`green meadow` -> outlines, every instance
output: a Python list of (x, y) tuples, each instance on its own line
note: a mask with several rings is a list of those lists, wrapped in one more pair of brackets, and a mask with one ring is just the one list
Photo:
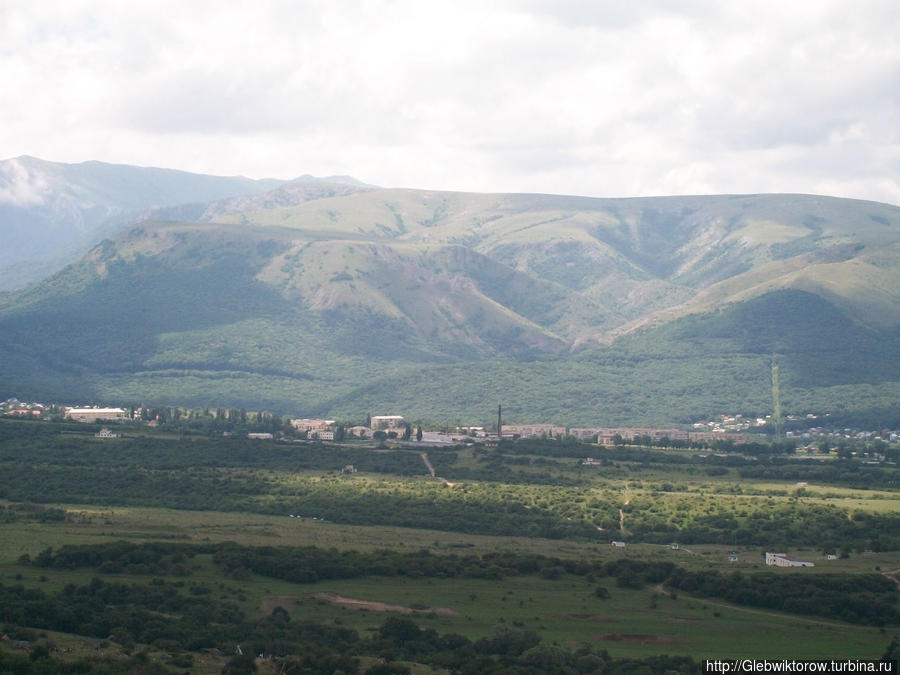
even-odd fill
[[(698, 659), (750, 655), (772, 658), (870, 657), (881, 653), (889, 640), (884, 629), (750, 608), (651, 587), (636, 589), (617, 588), (615, 578), (584, 579), (566, 574), (555, 580), (526, 576), (497, 580), (376, 577), (298, 584), (254, 575), (240, 582), (223, 577), (206, 555), (194, 558), (186, 581), (210, 586), (221, 598), (238, 598), (245, 612), (260, 613), (281, 604), (294, 619), (308, 619), (352, 628), (363, 633), (375, 630), (385, 616), (408, 607), (423, 626), (476, 639), (506, 628), (536, 631), (545, 641), (571, 647), (585, 643), (608, 650), (612, 655), (634, 657), (655, 654), (686, 654)], [(75, 522), (49, 523), (17, 522), (0, 527), (0, 573), (5, 583), (18, 582), (47, 591), (59, 591), (67, 584), (85, 584), (98, 574), (93, 570), (41, 570), (16, 563), (22, 553), (34, 556), (47, 547), (117, 541), (235, 542), (251, 546), (313, 546), (360, 550), (391, 549), (411, 551), (426, 549), (436, 555), (462, 551), (483, 553), (507, 551), (594, 560), (611, 560), (624, 557), (651, 560), (671, 560), (682, 566), (703, 569), (762, 569), (760, 550), (740, 550), (738, 563), (727, 562), (728, 546), (701, 546), (673, 550), (669, 547), (635, 544), (621, 553), (604, 544), (465, 535), (401, 528), (358, 527), (280, 517), (230, 513), (177, 511), (165, 509), (63, 506)], [(829, 563), (828, 572), (859, 572), (891, 567), (900, 560), (896, 552), (854, 556)], [(352, 607), (322, 599), (319, 594), (333, 594), (357, 600), (394, 606), (394, 610)], [(146, 575), (116, 574), (118, 582), (147, 583)], [(783, 570), (783, 574), (819, 574), (824, 563), (810, 570)], [(609, 599), (598, 599), (593, 593), (598, 584), (609, 589)]]
[[(555, 651), (614, 659), (689, 658), (873, 658), (883, 655), (900, 630), (897, 584), (900, 571), (900, 493), (892, 487), (897, 470), (826, 458), (815, 464), (785, 457), (766, 461), (791, 477), (755, 479), (744, 474), (757, 466), (739, 454), (716, 457), (692, 451), (584, 446), (554, 442), (427, 451), (445, 484), (427, 477), (420, 449), (396, 445), (275, 443), (146, 430), (104, 443), (78, 427), (0, 423), (0, 592), (23, 586), (45, 599), (25, 613), (0, 619), (6, 633), (31, 646), (50, 643), (68, 658), (138, 654), (165, 669), (190, 661), (194, 672), (219, 672), (232, 656), (239, 634), (246, 644), (290, 658), (302, 638), (266, 638), (289, 630), (317, 632), (318, 640), (344, 640), (363, 670), (386, 654), (422, 673), (454, 670), (466, 649), (500, 667), (507, 658), (488, 651), (500, 638), (538, 641), (514, 658), (533, 664)], [(83, 620), (86, 633), (56, 630), (66, 613), (28, 614), (90, 598), (89, 588), (148, 596), (128, 603), (131, 619), (106, 629), (101, 618)], [(795, 611), (773, 608), (771, 597), (728, 601), (720, 587), (688, 592), (673, 581), (678, 574), (719, 579), (738, 587), (764, 578), (783, 595), (794, 585), (822, 582)], [(452, 658), (388, 641), (390, 618), (412, 621), (428, 644), (451, 634), (462, 645)], [(161, 613), (177, 623), (185, 637), (142, 637), (140, 622)], [(815, 563), (813, 568), (774, 570), (763, 565), (765, 550), (779, 550)], [(237, 617), (214, 635), (195, 619), (219, 613)], [(87, 552), (90, 562), (64, 562), (70, 551)], [(791, 472), (814, 471), (824, 480), (798, 480)], [(309, 566), (310, 552), (325, 560), (324, 567)], [(579, 453), (599, 459), (596, 466), (582, 465)], [(865, 605), (885, 608), (882, 617), (864, 612)], [(356, 474), (340, 473), (347, 463), (360, 467)], [(838, 605), (864, 607), (841, 615)], [(151, 604), (165, 590), (168, 605)], [(611, 547), (612, 539), (627, 541), (624, 549)]]

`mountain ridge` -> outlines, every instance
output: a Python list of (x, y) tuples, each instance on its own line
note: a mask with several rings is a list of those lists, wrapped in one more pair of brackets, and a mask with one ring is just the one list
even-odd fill
[[(76, 163), (53, 162), (26, 155), (0, 161), (0, 236), (5, 244), (0, 251), (0, 290), (18, 288), (45, 277), (76, 259), (104, 237), (112, 236), (141, 220), (154, 216), (156, 211), (175, 210), (178, 205), (192, 205), (195, 212), (201, 204), (238, 199), (272, 191), (289, 182), (280, 179), (252, 179), (241, 176), (214, 176), (173, 169), (115, 164), (92, 160)], [(294, 183), (347, 185), (346, 189), (364, 189), (364, 184), (351, 177), (339, 176), (320, 179), (307, 175), (290, 182)], [(190, 206), (183, 206), (178, 218), (188, 214), (195, 218)], [(311, 187), (309, 192), (322, 191), (324, 187)]]
[[(763, 410), (769, 395), (768, 371), (773, 355), (784, 350), (784, 390), (788, 404), (883, 407), (900, 388), (900, 208), (874, 202), (792, 194), (627, 198), (461, 193), (294, 181), (261, 193), (150, 211), (154, 217), (100, 243), (81, 259), (29, 289), (0, 296), (0, 346), (9, 357), (0, 366), (0, 379), (13, 393), (66, 391), (121, 400), (258, 406), (309, 414), (350, 415), (353, 410), (398, 406), (419, 417), (437, 418), (440, 411), (473, 417), (505, 398), (511, 412), (575, 423), (647, 421), (682, 423), (730, 404)], [(690, 325), (716, 327), (718, 338), (691, 333)], [(161, 218), (201, 213), (205, 222), (179, 222)], [(817, 320), (841, 330), (814, 330)]]

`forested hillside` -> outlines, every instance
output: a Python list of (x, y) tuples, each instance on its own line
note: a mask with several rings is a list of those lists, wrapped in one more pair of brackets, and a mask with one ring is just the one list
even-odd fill
[(421, 420), (489, 421), (499, 400), (517, 420), (572, 424), (681, 423), (725, 411), (771, 411), (770, 370), (774, 359), (781, 369), (783, 402), (790, 411), (890, 411), (900, 388), (900, 208), (877, 203), (797, 195), (599, 199), (537, 195), (497, 195), (375, 189), (348, 181), (292, 183), (260, 197), (227, 200), (180, 211), (211, 222), (148, 221), (98, 245), (84, 258), (43, 282), (0, 299), (0, 375), (9, 395), (37, 398), (246, 406), (295, 413), (351, 417), (387, 408)]

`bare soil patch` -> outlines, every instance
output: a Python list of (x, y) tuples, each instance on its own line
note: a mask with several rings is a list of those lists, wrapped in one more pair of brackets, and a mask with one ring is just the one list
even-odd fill
[(296, 598), (292, 596), (280, 595), (275, 595), (262, 598), (259, 607), (259, 611), (265, 615), (271, 614), (274, 609), (279, 606), (287, 610), (292, 606), (296, 604)]
[(381, 602), (347, 598), (334, 593), (322, 592), (314, 595), (315, 598), (323, 600), (353, 609), (367, 610), (381, 612), (395, 612), (405, 614), (432, 614), (444, 616), (454, 616), (458, 613), (448, 608), (432, 607), (420, 608), (416, 608), (398, 605), (393, 605)]
[(690, 643), (685, 641), (681, 641), (650, 634), (623, 634), (616, 633), (599, 636), (598, 639), (606, 641), (623, 642), (646, 645), (675, 646), (682, 646)]
[(592, 614), (570, 614), (569, 617), (580, 620), (589, 620), (595, 622), (608, 623), (617, 622), (619, 619), (612, 617), (600, 615)]

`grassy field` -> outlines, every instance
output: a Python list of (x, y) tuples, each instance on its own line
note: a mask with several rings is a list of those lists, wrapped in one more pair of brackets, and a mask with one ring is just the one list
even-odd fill
[[(592, 594), (596, 584), (572, 577), (553, 581), (529, 577), (499, 583), (481, 580), (426, 581), (419, 584), (393, 578), (321, 583), (301, 593), (287, 585), (272, 588), (292, 616), (324, 617), (365, 632), (383, 621), (375, 611), (349, 609), (316, 597), (324, 591), (345, 597), (422, 609), (424, 626), (443, 632), (457, 632), (473, 638), (489, 636), (503, 627), (536, 630), (546, 641), (571, 646), (587, 643), (609, 650), (613, 655), (639, 657), (654, 654), (688, 654), (696, 658), (725, 657), (748, 653), (767, 654), (774, 658), (810, 658), (871, 655), (883, 651), (886, 642), (879, 630), (736, 608), (720, 603), (669, 596), (652, 589), (636, 590), (611, 589), (611, 599), (598, 601)], [(451, 610), (452, 615), (437, 614), (441, 610)]]
[[(5, 500), (0, 500), (0, 584), (38, 589), (51, 596), (99, 577), (105, 583), (176, 589), (180, 596), (206, 598), (216, 607), (235, 602), (250, 621), (261, 621), (280, 605), (294, 621), (354, 629), (361, 636), (377, 636), (387, 617), (406, 617), (442, 635), (456, 633), (474, 641), (505, 631), (535, 631), (545, 645), (576, 649), (583, 644), (622, 659), (674, 654), (694, 658), (870, 658), (882, 655), (900, 627), (852, 624), (818, 615), (799, 615), (725, 602), (722, 594), (705, 597), (672, 591), (655, 581), (629, 585), (601, 565), (623, 559), (650, 564), (671, 563), (691, 572), (751, 577), (763, 571), (783, 579), (898, 572), (900, 553), (889, 546), (869, 545), (869, 537), (884, 525), (882, 544), (895, 535), (900, 494), (889, 486), (890, 466), (872, 475), (874, 488), (846, 487), (857, 483), (742, 478), (739, 468), (686, 451), (646, 454), (645, 450), (547, 445), (544, 456), (526, 446), (428, 451), (431, 460), (449, 486), (428, 477), (418, 449), (397, 447), (386, 450), (350, 443), (339, 446), (252, 442), (152, 431), (104, 444), (78, 428), (21, 426), (22, 436), (10, 435), (0, 449)], [(596, 572), (548, 575), (543, 567), (486, 580), (468, 571), (440, 576), (405, 571), (399, 576), (350, 576), (299, 584), (247, 562), (232, 568), (215, 561), (209, 548), (178, 565), (100, 571), (99, 566), (37, 566), (19, 560), (70, 544), (101, 545), (119, 541), (204, 545), (231, 542), (244, 547), (314, 547), (334, 550), (459, 557), (510, 554), (589, 563)], [(42, 631), (69, 656), (134, 653), (135, 645)], [(815, 568), (771, 570), (765, 567), (761, 528), (779, 532), (777, 549), (815, 563)], [(196, 652), (193, 672), (219, 672), (229, 655)], [(515, 536), (538, 523), (534, 514), (564, 526), (547, 530), (553, 538)], [(172, 665), (179, 656), (158, 643), (147, 647), (147, 658)], [(828, 543), (826, 535), (848, 523), (867, 535)], [(579, 457), (560, 456), (571, 450), (602, 459), (600, 466), (583, 466)], [(506, 518), (504, 529), (474, 529), (471, 520), (483, 523)], [(628, 539), (625, 550), (610, 547), (610, 539)], [(350, 462), (362, 470), (344, 475), (339, 469)], [(564, 529), (567, 522), (581, 522), (586, 529)], [(842, 557), (826, 561), (826, 547)], [(598, 586), (609, 590), (608, 599), (595, 594)]]
[[(253, 575), (240, 581), (225, 578), (206, 554), (191, 559), (188, 583), (209, 585), (221, 598), (236, 601), (249, 613), (269, 613), (276, 604), (285, 608), (294, 620), (307, 619), (353, 628), (364, 635), (376, 629), (388, 615), (404, 613), (399, 608), (411, 608), (420, 626), (480, 639), (505, 628), (537, 631), (544, 641), (572, 647), (586, 642), (617, 656), (640, 657), (655, 654), (686, 654), (698, 659), (752, 654), (775, 658), (873, 657), (882, 653), (893, 632), (881, 629), (747, 608), (681, 594), (670, 595), (657, 586), (634, 590), (615, 587), (615, 579), (564, 576), (554, 580), (525, 575), (502, 580), (377, 577), (298, 584)], [(16, 563), (23, 552), (33, 556), (48, 546), (116, 541), (232, 541), (248, 545), (306, 545), (364, 550), (387, 548), (410, 551), (427, 549), (433, 553), (515, 551), (591, 560), (609, 560), (625, 556), (648, 560), (671, 560), (688, 569), (763, 569), (760, 550), (740, 549), (738, 563), (727, 562), (728, 546), (671, 547), (633, 544), (623, 552), (603, 544), (504, 537), (490, 537), (400, 528), (357, 527), (295, 518), (219, 512), (193, 512), (151, 508), (66, 507), (75, 522), (16, 522), (0, 525), (0, 576), (4, 583), (20, 583), (56, 592), (68, 584), (87, 584), (97, 573), (91, 570), (38, 569)], [(898, 567), (897, 553), (863, 554), (825, 564), (817, 551), (797, 551), (816, 558), (817, 567), (807, 570), (784, 570), (783, 574), (817, 574), (823, 572), (859, 572)], [(394, 607), (383, 612), (372, 606), (353, 607), (326, 599), (322, 593)], [(118, 574), (115, 581), (145, 583), (148, 577)], [(593, 594), (598, 584), (608, 588), (611, 597), (602, 601)]]
[[(120, 540), (135, 541), (233, 542), (253, 546), (313, 546), (364, 551), (388, 548), (394, 550), (413, 552), (426, 549), (435, 554), (468, 551), (480, 553), (495, 552), (533, 553), (551, 557), (581, 559), (614, 559), (622, 554), (605, 543), (518, 537), (490, 536), (410, 528), (344, 525), (318, 520), (259, 514), (210, 511), (192, 511), (144, 507), (103, 507), (79, 505), (47, 505), (65, 510), (72, 520), (65, 522), (19, 521), (0, 525), (0, 565), (11, 565), (23, 554), (34, 556), (48, 546), (55, 548), (68, 544), (92, 544)], [(764, 567), (764, 549), (759, 547), (720, 545), (681, 545), (677, 551), (666, 545), (628, 544), (627, 555), (650, 560), (670, 560), (685, 568), (756, 569)], [(878, 567), (885, 570), (900, 567), (900, 554), (896, 552), (867, 552), (828, 562), (820, 550), (803, 547), (792, 552), (817, 563), (816, 572), (869, 572)], [(897, 507), (896, 501), (872, 500), (873, 504)], [(738, 553), (738, 562), (728, 562), (730, 552)]]

